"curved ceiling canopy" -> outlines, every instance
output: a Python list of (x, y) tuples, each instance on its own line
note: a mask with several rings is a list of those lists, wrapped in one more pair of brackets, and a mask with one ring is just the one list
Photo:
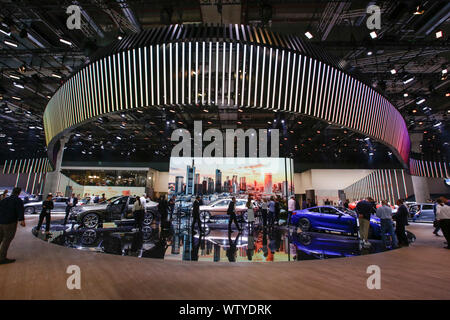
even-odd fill
[(389, 146), (405, 166), (409, 162), (410, 140), (405, 122), (401, 115), (389, 101), (375, 90), (341, 70), (334, 60), (318, 49), (314, 49), (295, 36), (277, 34), (267, 30), (240, 25), (213, 26), (173, 25), (144, 31), (126, 38), (100, 53), (92, 62), (76, 73), (60, 87), (49, 102), (44, 113), (44, 122), (47, 146), (50, 154), (56, 141), (69, 130), (98, 117), (113, 112), (120, 112), (135, 108), (160, 106), (207, 105), (256, 108), (296, 113), (316, 118), (364, 134)]

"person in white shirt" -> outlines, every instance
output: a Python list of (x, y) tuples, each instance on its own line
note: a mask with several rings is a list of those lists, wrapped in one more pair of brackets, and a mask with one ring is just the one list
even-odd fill
[(447, 242), (447, 246), (444, 248), (449, 249), (450, 249), (450, 206), (445, 203), (448, 203), (447, 199), (443, 197), (442, 197), (437, 200), (436, 216), (436, 220), (437, 220), (445, 238)]
[(144, 209), (147, 201), (147, 199), (146, 194), (143, 194), (140, 198), (141, 203), (144, 207)]
[(291, 196), (291, 197), (288, 202), (288, 219), (290, 225), (291, 216), (296, 209), (296, 203), (295, 196)]

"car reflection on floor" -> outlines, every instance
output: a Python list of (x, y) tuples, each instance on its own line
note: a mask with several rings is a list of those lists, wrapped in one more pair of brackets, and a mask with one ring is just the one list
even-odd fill
[(371, 246), (367, 249), (360, 247), (360, 241), (353, 237), (333, 234), (312, 232), (301, 232), (293, 228), (275, 226), (270, 228), (259, 226), (243, 225), (243, 231), (239, 234), (236, 229), (229, 233), (226, 221), (220, 221), (204, 224), (202, 233), (192, 234), (189, 225), (189, 221), (185, 219), (171, 224), (169, 229), (164, 229), (157, 223), (138, 229), (131, 223), (122, 223), (118, 222), (109, 228), (88, 229), (70, 225), (66, 227), (62, 226), (60, 221), (53, 222), (51, 229), (52, 236), (48, 239), (41, 233), (37, 234), (36, 230), (32, 230), (36, 236), (52, 243), (81, 250), (100, 252), (119, 255), (182, 261), (241, 262), (262, 262), (295, 261), (353, 256), (384, 251), (381, 241), (377, 240), (371, 240)]

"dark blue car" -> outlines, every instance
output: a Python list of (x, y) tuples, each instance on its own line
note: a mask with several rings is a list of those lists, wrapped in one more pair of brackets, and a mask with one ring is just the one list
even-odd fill
[[(291, 224), (299, 227), (304, 231), (316, 230), (317, 231), (330, 231), (354, 235), (357, 234), (357, 215), (352, 211), (334, 207), (332, 206), (318, 206), (301, 210), (295, 210), (291, 218)], [(369, 238), (381, 238), (381, 230), (380, 221), (378, 217), (372, 215), (370, 221)]]

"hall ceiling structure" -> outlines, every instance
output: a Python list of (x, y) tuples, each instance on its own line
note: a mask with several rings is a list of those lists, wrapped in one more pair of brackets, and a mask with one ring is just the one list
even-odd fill
[[(449, 139), (450, 79), (443, 71), (449, 69), (450, 47), (449, 41), (450, 25), (450, 9), (448, 1), (296, 1), (178, 0), (111, 0), (45, 1), (0, 0), (0, 121), (0, 150), (3, 160), (23, 156), (45, 155), (46, 151), (42, 126), (42, 114), (50, 97), (71, 74), (90, 62), (96, 51), (113, 43), (119, 38), (153, 27), (170, 24), (239, 23), (268, 28), (277, 32), (296, 35), (315, 45), (323, 48), (338, 60), (341, 67), (385, 95), (406, 119), (410, 133), (419, 135), (419, 156), (429, 159), (450, 157)], [(310, 119), (286, 119), (287, 123), (305, 123), (301, 129), (294, 127), (288, 130), (301, 130), (301, 136), (317, 140), (304, 155), (332, 154), (329, 145), (322, 143), (317, 131), (337, 132), (341, 130)], [(95, 139), (109, 130), (125, 132), (124, 136), (132, 136), (134, 131), (142, 131), (128, 120), (125, 128), (120, 128), (121, 114), (110, 116), (110, 123), (119, 124), (119, 128), (112, 128), (110, 124), (98, 123), (96, 127), (86, 128)], [(273, 113), (264, 114), (235, 111), (225, 116), (243, 120), (248, 126), (257, 128), (274, 118)], [(381, 9), (381, 30), (376, 30), (377, 38), (372, 39), (366, 24), (366, 7), (376, 3)], [(66, 25), (66, 7), (75, 3), (81, 7), (82, 19), (81, 30), (69, 30)], [(347, 153), (343, 160), (348, 162), (354, 152), (361, 152), (364, 148), (336, 147), (332, 150)], [(189, 113), (177, 110), (175, 125), (190, 125)], [(154, 126), (165, 126), (164, 118), (170, 118), (174, 114), (166, 110), (153, 110), (162, 120)], [(333, 138), (340, 137), (344, 145), (364, 137), (346, 138), (338, 133)], [(205, 117), (218, 125), (225, 120), (208, 113)], [(80, 131), (80, 139), (88, 139), (89, 135)], [(299, 136), (295, 147), (306, 142)], [(304, 35), (307, 30), (314, 36), (311, 40)], [(133, 148), (121, 150), (126, 156)], [(437, 31), (442, 31), (442, 37), (436, 38)], [(152, 143), (158, 145), (157, 133)], [(88, 151), (79, 157), (90, 157)], [(383, 155), (379, 163), (386, 161)], [(71, 152), (75, 156), (77, 148)]]

